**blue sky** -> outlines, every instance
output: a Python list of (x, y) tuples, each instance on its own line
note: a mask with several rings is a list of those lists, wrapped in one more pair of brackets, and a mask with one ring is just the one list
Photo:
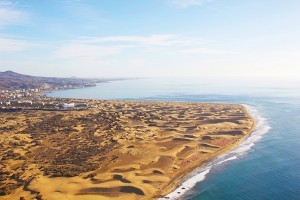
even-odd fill
[(0, 0), (0, 71), (11, 70), (27, 74), (49, 76), (112, 77), (184, 76), (242, 77), (267, 77), (300, 78), (300, 1), (296, 0), (171, 0), (21, 0)]

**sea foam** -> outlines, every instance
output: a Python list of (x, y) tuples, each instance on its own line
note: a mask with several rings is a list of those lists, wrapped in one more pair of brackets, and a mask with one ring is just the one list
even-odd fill
[(198, 169), (193, 173), (175, 190), (164, 197), (158, 199), (163, 200), (167, 199), (174, 200), (179, 199), (185, 194), (189, 191), (199, 182), (203, 181), (209, 173), (212, 168), (219, 166), (224, 163), (227, 162), (238, 159), (240, 157), (251, 150), (252, 147), (262, 138), (264, 134), (268, 132), (271, 127), (270, 127), (266, 118), (262, 117), (258, 111), (253, 107), (248, 105), (244, 105), (247, 109), (256, 122), (256, 127), (249, 137), (244, 140), (241, 144), (239, 144), (237, 148), (230, 152), (225, 154), (221, 155), (215, 159), (204, 168)]

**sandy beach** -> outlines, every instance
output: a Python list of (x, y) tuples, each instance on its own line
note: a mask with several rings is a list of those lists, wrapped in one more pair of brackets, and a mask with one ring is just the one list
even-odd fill
[(81, 111), (22, 111), (18, 113), (1, 113), (0, 125), (1, 163), (1, 191), (6, 193), (0, 199), (30, 199), (34, 198), (45, 199), (156, 199), (165, 195), (174, 190), (189, 173), (220, 155), (233, 149), (250, 134), (255, 126), (255, 123), (243, 105), (234, 104), (157, 102), (135, 101), (97, 101), (98, 108)]

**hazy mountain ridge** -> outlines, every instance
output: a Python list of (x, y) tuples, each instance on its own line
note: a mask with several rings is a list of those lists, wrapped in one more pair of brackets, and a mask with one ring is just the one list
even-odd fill
[(18, 89), (39, 88), (43, 85), (58, 86), (71, 85), (75, 87), (86, 86), (92, 86), (96, 84), (94, 83), (100, 82), (104, 82), (108, 80), (100, 79), (91, 79), (69, 78), (64, 78), (48, 77), (36, 76), (26, 75), (18, 73), (11, 71), (6, 71), (4, 72), (0, 72), (0, 89), (5, 90)]

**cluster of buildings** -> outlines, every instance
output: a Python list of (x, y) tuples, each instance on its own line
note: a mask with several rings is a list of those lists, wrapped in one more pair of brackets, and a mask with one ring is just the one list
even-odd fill
[(96, 106), (92, 105), (87, 104), (89, 103), (81, 102), (70, 103), (54, 101), (52, 102), (43, 101), (35, 100), (37, 101), (27, 100), (0, 100), (0, 111), (7, 111), (23, 109), (28, 110), (84, 110), (90, 108), (96, 108)]
[[(57, 90), (61, 89), (74, 88), (74, 85), (68, 85), (64, 84), (60, 85), (52, 85), (44, 83), (37, 88), (18, 89), (4, 90), (0, 90), (0, 111), (11, 111), (23, 109), (30, 110), (38, 110), (36, 109), (45, 110), (84, 110), (89, 108), (93, 108), (97, 107), (93, 105), (89, 105), (85, 102), (70, 102), (67, 100), (60, 99), (59, 101), (52, 101), (56, 99), (54, 99), (41, 96), (39, 94), (49, 91)], [(94, 86), (93, 83), (84, 83), (83, 87)]]
[(50, 91), (67, 89), (72, 88), (84, 87), (88, 87), (95, 86), (95, 83), (84, 82), (84, 83), (76, 85), (66, 84), (57, 85), (53, 85), (45, 83), (43, 83), (36, 88), (18, 89), (4, 90), (0, 90), (0, 98), (8, 98), (15, 99), (22, 98), (35, 97), (42, 93), (44, 93)]
[(64, 110), (78, 110), (86, 108), (86, 109), (90, 107), (94, 107), (95, 106), (90, 106), (86, 103), (85, 102), (67, 103), (60, 102), (54, 101), (56, 102), (50, 102), (50, 106), (51, 105), (57, 108)]
[(36, 95), (41, 92), (41, 90), (37, 88), (31, 88), (27, 89), (11, 90), (0, 90), (0, 98), (9, 98), (14, 99), (28, 97), (32, 97)]
[(46, 110), (82, 110), (90, 108), (94, 108), (97, 106), (92, 105), (88, 105), (88, 103), (84, 102), (70, 102), (66, 100), (53, 101), (53, 100), (54, 99), (41, 96), (39, 96), (40, 89), (24, 89), (20, 90), (16, 90), (12, 91), (8, 90), (0, 90), (0, 111), (11, 111), (23, 109), (31, 110), (35, 109)]

